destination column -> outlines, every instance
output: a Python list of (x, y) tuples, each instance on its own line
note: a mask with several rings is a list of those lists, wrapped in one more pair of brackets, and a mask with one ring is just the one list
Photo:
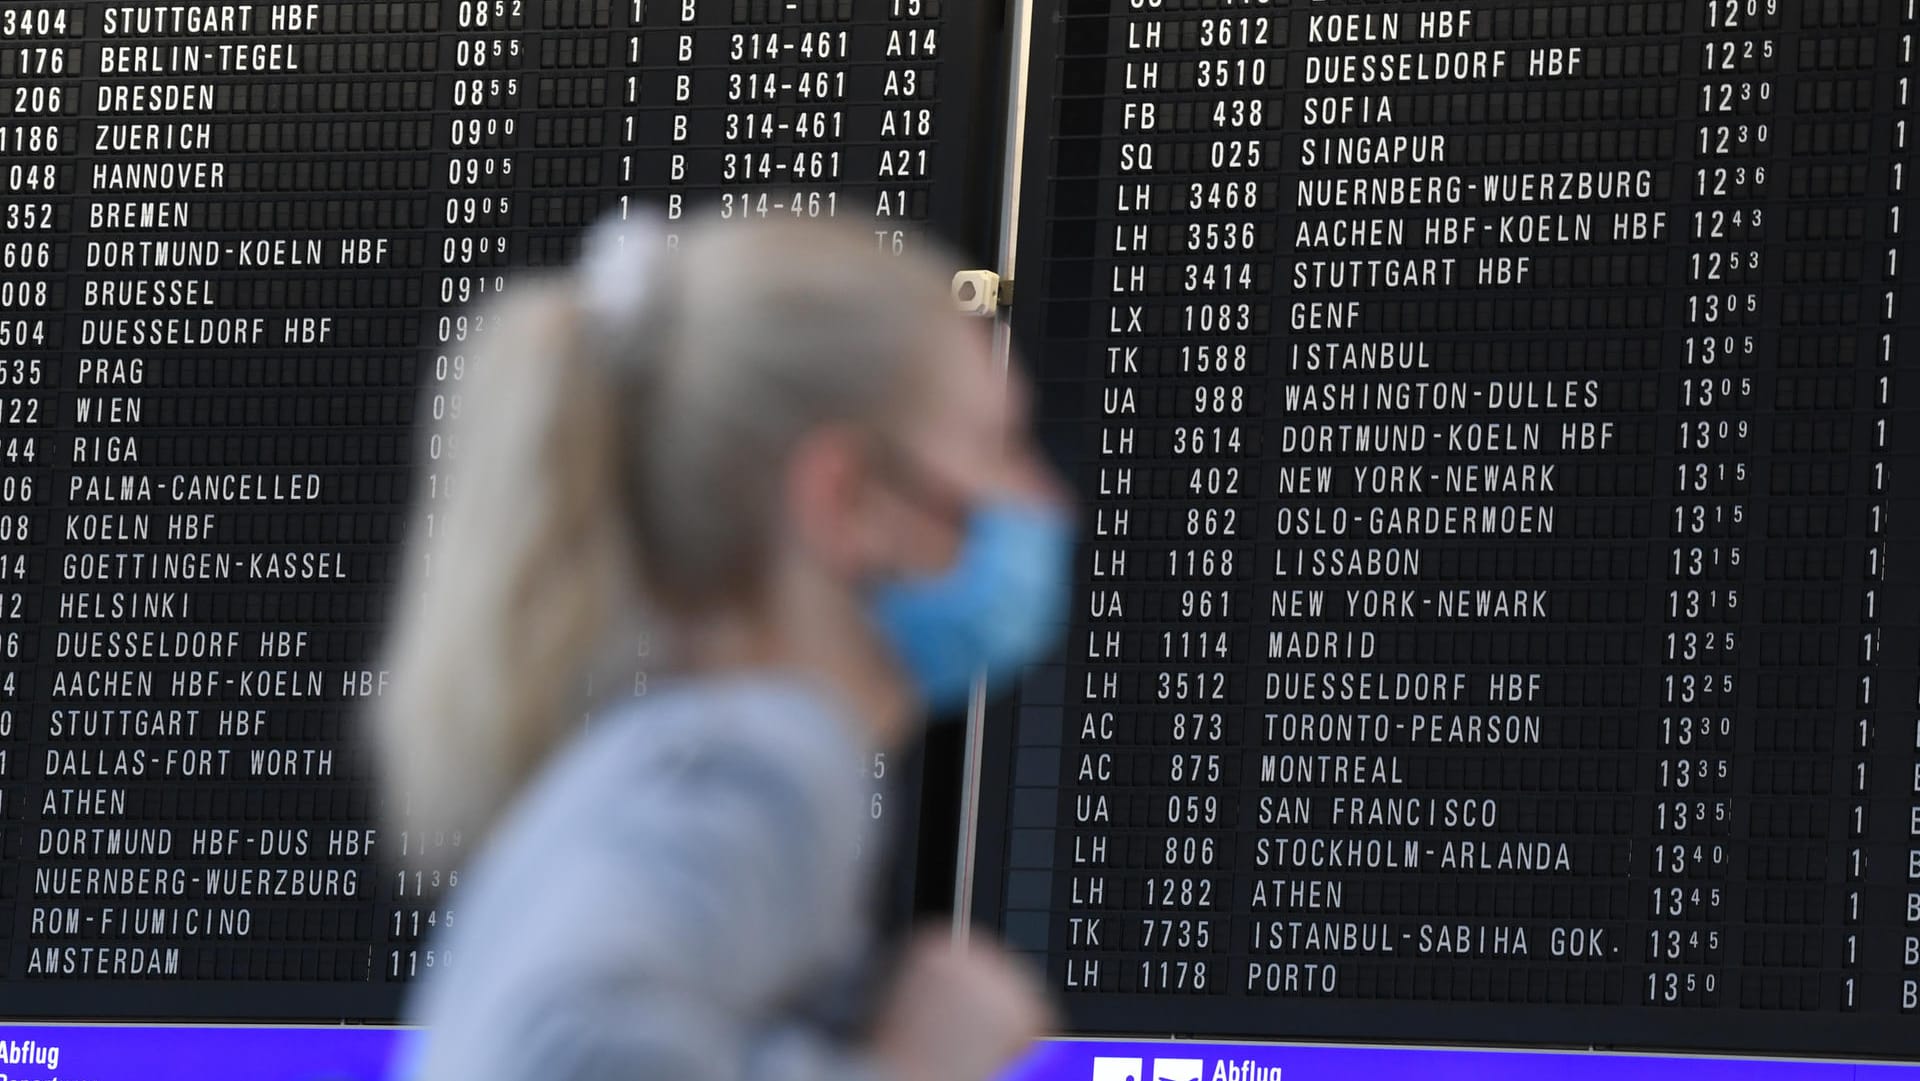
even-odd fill
[(97, 6), (86, 139), (86, 240), (73, 371), (63, 376), (58, 420), (74, 434), (59, 447), (60, 594), (45, 633), (53, 654), (40, 783), (102, 786), (122, 801), (114, 814), (40, 823), (35, 893), (79, 911), (79, 933), (30, 939), (26, 976), (47, 981), (40, 1002), (77, 1001), (82, 980), (132, 981), (124, 993), (152, 1010), (165, 982), (275, 980), (287, 993), (251, 998), (247, 1009), (286, 1011), (305, 988), (328, 987), (342, 997), (370, 977), (374, 931), (370, 766), (351, 746), (347, 705), (380, 685), (368, 668), (404, 488), (424, 247), (433, 43), (438, 3), (356, 4)]
[(1272, 530), (1270, 641), (1296, 645), (1269, 657), (1265, 688), (1269, 725), (1248, 782), (1261, 811), (1251, 865), (1265, 889), (1245, 990), (1254, 994), (1607, 1006), (1623, 1001), (1635, 733), (1626, 718), (1636, 699), (1653, 473), (1642, 417), (1654, 401), (1665, 237), (1652, 206), (1668, 192), (1647, 162), (1670, 150), (1677, 51), (1659, 42), (1665, 27), (1553, 9), (1387, 8), (1321, 4), (1295, 17), (1285, 185), (1298, 217), (1281, 271), (1290, 331), (1269, 399)]

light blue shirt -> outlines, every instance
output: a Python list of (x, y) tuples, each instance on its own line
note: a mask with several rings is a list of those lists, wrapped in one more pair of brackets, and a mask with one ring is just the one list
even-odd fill
[(844, 993), (870, 945), (871, 860), (855, 856), (876, 837), (858, 769), (873, 753), (847, 710), (798, 678), (756, 674), (679, 683), (600, 717), (544, 770), (502, 820), (478, 862), (463, 874), (435, 948), (450, 955), (412, 1002), (412, 1021), (430, 1027), (410, 1075), (413, 1081), (860, 1081), (878, 1078), (875, 1066), (818, 1020), (816, 1007)]

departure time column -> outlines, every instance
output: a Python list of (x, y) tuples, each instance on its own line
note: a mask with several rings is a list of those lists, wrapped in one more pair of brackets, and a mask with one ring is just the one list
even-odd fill
[[(528, 245), (515, 243), (515, 224), (526, 217), (516, 200), (523, 163), (521, 101), (529, 46), (527, 0), (444, 0), (440, 14), (442, 64), (434, 86), (445, 105), (435, 116), (433, 136), (435, 182), (431, 218), (437, 229), (426, 279), (428, 306), (420, 339), (432, 357), (422, 379), (418, 422), (427, 427), (415, 496), (426, 511), (414, 520), (431, 540), (445, 528), (437, 509), (452, 493), (451, 465), (460, 455), (460, 446), (441, 425), (460, 414), (470, 349), (484, 327), (484, 315), (475, 308), (500, 295), (506, 284), (505, 268)], [(380, 977), (391, 982), (414, 979), (452, 962), (429, 936), (451, 914), (448, 893), (458, 885), (462, 835), (413, 829), (404, 806), (388, 812), (402, 827), (387, 845), (405, 864), (385, 875)]]
[(1700, 16), (1709, 26), (1695, 58), (1700, 72), (1688, 129), (1694, 162), (1681, 258), (1685, 306), (1674, 314), (1684, 330), (1665, 367), (1676, 374), (1661, 397), (1675, 419), (1672, 455), (1663, 471), (1671, 506), (1665, 520), (1654, 695), (1653, 748), (1641, 780), (1651, 792), (1651, 842), (1638, 872), (1647, 877), (1647, 928), (1643, 946), (1642, 1003), (1665, 1006), (1714, 1006), (1721, 1002), (1731, 944), (1725, 918), (1739, 911), (1730, 898), (1735, 748), (1741, 740), (1739, 663), (1746, 640), (1743, 584), (1751, 557), (1744, 535), (1753, 480), (1755, 372), (1764, 343), (1757, 306), (1745, 302), (1760, 274), (1767, 213), (1756, 195), (1729, 194), (1728, 185), (1764, 172), (1772, 89), (1774, 41), (1743, 21), (1723, 26), (1715, 12)]

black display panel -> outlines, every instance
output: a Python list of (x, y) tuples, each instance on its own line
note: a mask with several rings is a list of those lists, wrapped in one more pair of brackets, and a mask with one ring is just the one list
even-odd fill
[(974, 918), (1040, 962), (1078, 1032), (1542, 1044), (1912, 1056), (1920, 1053), (1920, 505), (1915, 502), (1913, 167), (1916, 8), (1893, 0), (1751, 0), (1552, 4), (1039, 0), (1034, 24), (1014, 324), (1036, 380), (1042, 429), (1085, 498), (1076, 597), (1064, 655), (1024, 673), (1017, 700), (987, 717)]
[[(968, 250), (991, 220), (990, 198), (974, 187), (991, 8), (942, 0), (497, 0), (191, 4), (8, 2), (0, 15), (0, 854), (0, 1016), (391, 1020), (409, 978), (448, 964), (429, 936), (459, 903), (451, 839), (377, 830), (369, 760), (352, 734), (351, 712), (385, 684), (372, 665), (406, 503), (451, 448), (416, 441), (423, 416), (458, 410), (471, 303), (509, 287), (516, 270), (564, 262), (585, 225), (616, 210), (667, 214), (670, 225), (700, 215), (877, 217), (876, 245), (909, 249), (933, 232)], [(404, 874), (379, 861), (426, 847), (448, 871)], [(875, 797), (875, 816), (912, 818), (897, 796)]]

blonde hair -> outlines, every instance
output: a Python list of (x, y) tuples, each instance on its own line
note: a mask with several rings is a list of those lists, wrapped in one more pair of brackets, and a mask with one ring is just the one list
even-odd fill
[(926, 365), (937, 360), (938, 322), (954, 318), (938, 256), (893, 255), (877, 248), (873, 233), (847, 226), (787, 221), (693, 226), (671, 255), (657, 257), (632, 303), (609, 306), (579, 273), (519, 282), (485, 314), (457, 416), (439, 431), (457, 447), (457, 459), (441, 470), (438, 498), (417, 501), (385, 663), (391, 681), (371, 714), (390, 805), (418, 828), (461, 830), (474, 841), (595, 704), (585, 695), (588, 681), (618, 671), (629, 686), (640, 634), (688, 612), (749, 599), (758, 591), (775, 529), (783, 462), (800, 437), (823, 423), (877, 424), (909, 400)]

